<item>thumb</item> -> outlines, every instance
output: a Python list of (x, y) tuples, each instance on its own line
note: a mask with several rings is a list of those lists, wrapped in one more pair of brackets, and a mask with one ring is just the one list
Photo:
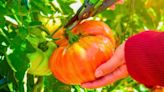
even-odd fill
[(104, 75), (108, 74), (112, 72), (120, 66), (125, 63), (124, 56), (124, 44), (123, 44), (119, 46), (116, 50), (114, 54), (110, 60), (109, 60), (105, 63), (101, 65), (97, 68), (95, 72), (95, 76), (97, 77), (106, 76)]

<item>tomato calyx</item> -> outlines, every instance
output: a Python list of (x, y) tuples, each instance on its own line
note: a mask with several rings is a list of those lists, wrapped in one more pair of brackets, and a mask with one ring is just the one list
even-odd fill
[(80, 35), (72, 33), (71, 30), (67, 29), (66, 31), (65, 29), (65, 36), (69, 41), (70, 44), (72, 44), (78, 41), (80, 37)]
[(48, 50), (48, 46), (47, 45), (48, 41), (46, 41), (38, 43), (38, 48), (42, 50), (44, 52)]
[[(49, 47), (48, 44), (50, 41), (46, 41), (48, 40), (40, 42), (39, 42), (37, 47), (44, 52), (46, 52), (47, 51)], [(52, 41), (56, 41), (60, 39), (58, 38), (54, 38), (50, 36), (49, 39)]]

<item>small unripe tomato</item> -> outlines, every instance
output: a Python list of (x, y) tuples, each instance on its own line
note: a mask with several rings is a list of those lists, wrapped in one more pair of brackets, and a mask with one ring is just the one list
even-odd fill
[(27, 54), (28, 59), (29, 57), (30, 63), (30, 68), (28, 69), (28, 73), (31, 74), (35, 75), (40, 76), (50, 75), (51, 73), (51, 72), (48, 66), (48, 63), (50, 56), (56, 47), (56, 46), (53, 42), (49, 42), (47, 43), (48, 49), (46, 51), (42, 51), (42, 50), (38, 48), (39, 38), (32, 38), (28, 39), (31, 40), (31, 43), (36, 50), (34, 53)]

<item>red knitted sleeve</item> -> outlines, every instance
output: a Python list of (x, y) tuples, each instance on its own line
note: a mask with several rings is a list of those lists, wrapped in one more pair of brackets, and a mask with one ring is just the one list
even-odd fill
[(127, 66), (128, 71), (131, 76), (136, 80), (141, 83), (145, 84), (145, 85), (150, 87), (155, 86), (164, 86), (164, 32), (146, 31), (129, 38), (126, 42), (125, 47), (125, 58)]

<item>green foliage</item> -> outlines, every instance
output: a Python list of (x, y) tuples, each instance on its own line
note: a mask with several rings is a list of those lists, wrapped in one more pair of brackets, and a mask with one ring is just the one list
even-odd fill
[[(80, 86), (71, 85), (73, 86), (62, 84), (51, 75), (49, 76), (39, 76), (27, 74), (31, 64), (27, 55), (36, 51), (35, 47), (31, 44), (36, 42), (29, 40), (29, 36), (34, 36), (38, 38), (40, 43), (47, 42), (51, 42), (57, 39), (52, 38), (52, 34), (49, 30), (45, 25), (51, 20), (53, 20), (53, 23), (56, 23), (55, 19), (58, 18), (62, 21), (61, 25), (64, 26), (75, 13), (74, 10), (78, 10), (69, 6), (74, 3), (75, 3), (79, 0), (0, 0), (0, 13), (1, 11), (0, 18), (0, 92), (72, 92), (82, 92), (80, 91), (87, 92), (115, 92), (119, 91), (122, 92), (127, 92), (127, 90), (131, 91), (140, 92), (150, 92), (143, 85), (139, 84), (130, 78), (126, 78), (108, 86), (98, 89), (89, 90), (78, 87)], [(116, 5), (116, 9), (112, 10), (108, 9), (96, 15), (93, 19), (101, 20), (107, 23), (115, 33), (117, 44), (118, 45), (127, 39), (128, 37), (133, 35), (146, 29), (158, 30), (160, 31), (164, 30), (164, 8), (163, 6), (164, 0), (125, 0), (124, 4), (120, 5)], [(91, 0), (92, 4), (98, 1), (96, 0)], [(84, 0), (80, 0), (81, 2), (80, 3), (84, 2)], [(40, 16), (45, 17), (40, 19)], [(41, 48), (45, 50), (48, 48)]]
[(48, 76), (44, 78), (45, 89), (44, 92), (70, 92), (71, 90), (71, 86), (70, 85), (66, 85), (58, 81), (52, 76)]
[(134, 0), (125, 0), (125, 3), (122, 5), (116, 5), (116, 9), (114, 10), (108, 10), (104, 11), (100, 14), (97, 15), (98, 18), (99, 16), (101, 20), (106, 22), (112, 29), (115, 32), (117, 41), (118, 41), (118, 44), (122, 43), (122, 42), (130, 36), (131, 36), (142, 31), (150, 29), (151, 30), (157, 30), (161, 31), (164, 30), (163, 27), (164, 26), (163, 24), (164, 10), (162, 6), (163, 5), (155, 5), (159, 2), (161, 3), (164, 1), (162, 0), (157, 1), (149, 0), (142, 0), (138, 1)]

